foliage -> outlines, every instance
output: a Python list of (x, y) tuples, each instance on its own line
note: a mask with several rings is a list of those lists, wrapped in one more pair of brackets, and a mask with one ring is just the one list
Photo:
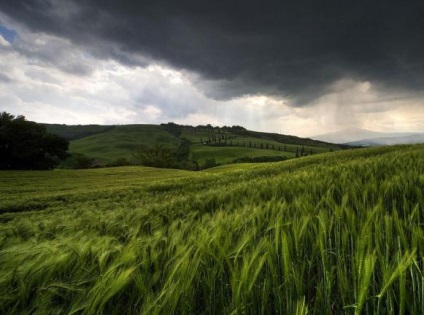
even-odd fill
[(133, 157), (139, 161), (141, 165), (153, 167), (164, 168), (176, 168), (177, 162), (175, 158), (175, 154), (173, 150), (162, 145), (156, 145), (152, 147), (141, 147), (137, 152), (133, 154)]
[(181, 138), (181, 142), (178, 148), (175, 153), (175, 158), (178, 162), (187, 161), (189, 160), (190, 154), (190, 149), (191, 141), (187, 139), (183, 138)]
[[(58, 168), (67, 169), (86, 169), (91, 168), (102, 167), (105, 165), (103, 165), (97, 160), (93, 158), (87, 157), (86, 155), (79, 153), (71, 153), (66, 160), (62, 161), (58, 166)], [(112, 166), (119, 166), (117, 165), (109, 165)], [(124, 165), (129, 165), (127, 164), (121, 164)]]
[(165, 130), (171, 134), (176, 137), (180, 137), (182, 130), (182, 126), (179, 125), (172, 122), (168, 122), (170, 123), (164, 124), (159, 125)]
[(153, 167), (164, 168), (172, 168), (192, 170), (198, 170), (198, 166), (197, 162), (189, 160), (190, 154), (190, 147), (191, 143), (189, 140), (182, 138), (180, 144), (176, 150), (169, 148), (159, 144), (152, 147), (144, 146), (140, 146), (137, 152), (134, 153), (133, 156), (141, 165)]
[(185, 170), (198, 171), (199, 169), (199, 165), (196, 161), (184, 160), (186, 161), (182, 161), (178, 162), (177, 167), (175, 168)]
[(132, 167), (91, 170), (60, 170), (48, 172), (1, 172), (0, 193), (0, 208), (5, 212), (0, 218), (0, 314), (232, 314), (424, 314), (424, 227), (424, 146), (404, 146), (359, 150), (317, 155), (271, 164), (241, 164), (214, 169), (210, 172), (198, 172)]
[(0, 114), (0, 169), (51, 169), (58, 164), (59, 161), (67, 156), (68, 141), (56, 135), (47, 133), (44, 126), (33, 122), (27, 121), (24, 116), (14, 116), (5, 112)]
[(220, 165), (217, 163), (215, 158), (208, 158), (208, 160), (207, 158), (202, 166), (202, 169), (206, 169), (216, 167)]
[(119, 158), (107, 164), (106, 167), (110, 167), (127, 166), (132, 164), (125, 158)]

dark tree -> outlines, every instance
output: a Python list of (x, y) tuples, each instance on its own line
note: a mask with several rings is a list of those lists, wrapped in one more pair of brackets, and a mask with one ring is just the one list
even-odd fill
[(69, 143), (68, 141), (54, 134), (47, 133), (45, 126), (26, 120), (24, 116), (14, 116), (8, 113), (4, 112), (0, 114), (0, 169), (51, 169), (55, 167), (61, 159), (66, 159)]
[(158, 144), (152, 147), (146, 146), (140, 146), (137, 151), (133, 153), (133, 157), (140, 162), (141, 165), (160, 168), (174, 168), (181, 169), (198, 170), (198, 165), (196, 161), (190, 160), (190, 149), (191, 141), (182, 137), (180, 144), (177, 149), (170, 148), (160, 144)]
[(176, 156), (175, 152), (171, 149), (163, 146), (164, 145), (157, 145), (153, 147), (142, 147), (135, 153), (133, 153), (133, 157), (139, 161), (142, 165), (146, 166), (164, 168), (176, 168)]
[(175, 157), (177, 162), (180, 162), (189, 160), (190, 150), (191, 141), (187, 139), (183, 138), (182, 137), (181, 142), (175, 153)]
[(202, 165), (202, 169), (205, 169), (215, 167), (220, 165), (217, 163), (215, 158), (208, 158), (210, 159), (206, 159), (203, 166)]
[[(67, 159), (58, 166), (59, 168), (68, 169), (84, 169), (102, 167), (104, 166), (97, 160), (93, 158), (87, 157), (86, 155), (79, 153), (71, 153)], [(126, 159), (120, 159), (110, 163), (106, 166), (114, 166), (129, 165), (128, 161), (122, 161)]]
[[(170, 122), (166, 124), (161, 124), (161, 127), (168, 132), (176, 137), (180, 137), (181, 134), (183, 130), (183, 126), (176, 124), (172, 122)], [(188, 128), (185, 129), (189, 129), (189, 126)]]

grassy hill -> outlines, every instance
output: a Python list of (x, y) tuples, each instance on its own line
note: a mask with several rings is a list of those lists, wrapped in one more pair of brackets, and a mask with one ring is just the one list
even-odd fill
[(137, 163), (132, 155), (142, 147), (146, 148), (161, 145), (175, 149), (181, 144), (182, 139), (187, 139), (191, 141), (190, 152), (190, 159), (202, 165), (209, 159), (213, 159), (220, 164), (232, 163), (236, 158), (249, 157), (278, 156), (286, 158), (293, 158), (302, 151), (306, 155), (340, 150), (350, 147), (290, 136), (233, 129), (213, 127), (209, 128), (205, 126), (197, 128), (189, 126), (179, 126), (177, 131), (167, 128), (167, 125), (138, 125), (104, 126), (92, 125), (82, 126), (46, 125), (49, 132), (55, 133), (70, 139), (70, 152), (80, 153), (99, 160), (103, 163), (108, 163), (124, 158), (133, 163)]
[(213, 158), (219, 163), (223, 164), (227, 164), (231, 163), (234, 159), (242, 157), (247, 157), (274, 156), (280, 156), (284, 157), (291, 158), (295, 157), (295, 153), (291, 152), (283, 152), (276, 150), (255, 149), (243, 147), (222, 147), (208, 146), (200, 144), (195, 144), (191, 146), (191, 157), (193, 160), (200, 161), (200, 163), (204, 163), (208, 159)]
[(47, 132), (59, 135), (68, 140), (74, 140), (85, 137), (100, 133), (105, 132), (114, 128), (116, 126), (106, 125), (74, 125), (52, 124), (43, 124), (46, 126)]
[(108, 162), (121, 158), (125, 158), (133, 162), (132, 154), (136, 152), (140, 146), (153, 146), (158, 143), (173, 148), (177, 148), (181, 141), (156, 125), (124, 125), (122, 126), (116, 126), (109, 130), (76, 140), (70, 142), (70, 151), (80, 153)]
[(353, 150), (314, 155), (277, 163), (227, 165), (199, 172), (138, 167), (125, 167), (89, 170), (19, 171), (0, 171), (0, 314), (327, 314), (424, 314), (424, 210), (424, 145), (415, 145)]

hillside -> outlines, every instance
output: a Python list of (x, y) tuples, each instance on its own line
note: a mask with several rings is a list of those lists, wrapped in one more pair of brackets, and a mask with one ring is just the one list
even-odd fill
[(156, 125), (125, 125), (121, 126), (115, 126), (109, 130), (75, 140), (70, 142), (70, 151), (84, 154), (90, 157), (96, 158), (106, 162), (110, 162), (121, 158), (125, 158), (133, 162), (132, 154), (136, 152), (140, 146), (153, 146), (159, 144), (173, 148), (177, 148), (180, 143), (179, 139), (171, 135), (167, 132)]
[(87, 137), (92, 135), (108, 131), (114, 128), (116, 126), (108, 125), (103, 125), (105, 126), (99, 125), (74, 125), (52, 124), (42, 124), (46, 126), (47, 132), (59, 135), (64, 138), (68, 140), (75, 140), (81, 138)]
[(297, 155), (307, 155), (340, 150), (352, 147), (327, 143), (299, 137), (245, 130), (244, 128), (201, 126), (196, 127), (171, 124), (163, 124), (161, 125), (135, 125), (101, 126), (92, 125), (84, 126), (46, 125), (49, 131), (70, 139), (70, 151), (74, 153), (81, 153), (107, 164), (120, 159), (125, 159), (132, 163), (137, 163), (133, 156), (135, 152), (142, 151), (155, 146), (160, 145), (176, 150), (184, 139), (191, 141), (189, 159), (203, 165), (208, 160), (214, 159), (216, 163), (223, 164), (232, 163), (235, 159), (269, 157), (293, 158)]
[(87, 170), (21, 171), (0, 171), (0, 313), (5, 314), (332, 314), (424, 314), (424, 288), (422, 280), (424, 269), (424, 211), (424, 145), (414, 145), (352, 150), (310, 156), (277, 163), (259, 164), (233, 164), (198, 172), (137, 167), (123, 167)]

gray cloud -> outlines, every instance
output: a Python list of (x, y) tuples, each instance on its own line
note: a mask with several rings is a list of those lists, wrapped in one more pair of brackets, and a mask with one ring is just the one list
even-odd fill
[(11, 83), (12, 81), (12, 79), (8, 76), (4, 74), (0, 73), (0, 82), (5, 83)]
[[(405, 2), (395, 1), (281, 1), (241, 1), (221, 2), (201, 0), (165, 1), (151, 1), (57, 0), (16, 0), (0, 2), (0, 10), (16, 20), (26, 24), (29, 28), (69, 39), (77, 45), (83, 45), (96, 57), (116, 59), (126, 64), (138, 64), (145, 66), (151, 59), (166, 63), (178, 69), (186, 69), (199, 74), (201, 79), (197, 83), (207, 95), (216, 99), (227, 99), (247, 94), (262, 94), (289, 97), (294, 105), (300, 106), (306, 104), (328, 92), (332, 83), (343, 78), (372, 81), (386, 88), (396, 88), (414, 92), (420, 90), (424, 83), (424, 19), (424, 2), (415, 0)], [(65, 71), (84, 74), (87, 67), (79, 67), (77, 63), (68, 62), (61, 66)], [(45, 59), (63, 57), (47, 55)]]
[(92, 59), (88, 54), (69, 44), (67, 40), (42, 34), (21, 33), (20, 36), (13, 45), (13, 49), (33, 62), (47, 66), (52, 66), (68, 73), (80, 76), (87, 76), (94, 70), (91, 64)]

